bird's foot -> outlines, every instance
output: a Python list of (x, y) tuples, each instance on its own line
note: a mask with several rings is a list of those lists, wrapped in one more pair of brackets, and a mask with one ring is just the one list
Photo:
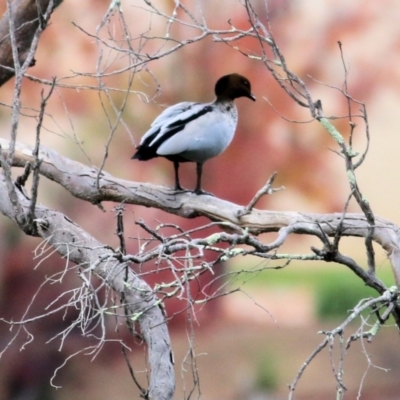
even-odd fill
[(180, 186), (175, 186), (174, 188), (175, 192), (182, 193), (187, 192), (191, 192), (191, 190), (183, 188), (179, 185)]
[(195, 189), (193, 192), (197, 195), (208, 195), (214, 197), (215, 197), (213, 193), (205, 191), (201, 189)]

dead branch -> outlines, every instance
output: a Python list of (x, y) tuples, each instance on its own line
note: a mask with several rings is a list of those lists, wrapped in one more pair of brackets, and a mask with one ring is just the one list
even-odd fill
[[(290, 391), (289, 400), (293, 400), (294, 393), (297, 385), (304, 372), (310, 364), (315, 358), (328, 344), (332, 347), (335, 339), (339, 337), (338, 341), (340, 346), (344, 346), (343, 333), (346, 327), (348, 327), (349, 323), (359, 316), (364, 311), (369, 309), (373, 306), (382, 303), (386, 305), (391, 305), (395, 302), (397, 302), (397, 295), (395, 291), (388, 290), (379, 297), (370, 299), (362, 302), (354, 308), (348, 318), (339, 326), (333, 330), (328, 332), (324, 331), (318, 332), (326, 336), (322, 342), (314, 349), (310, 355), (302, 365), (292, 383), (289, 387)], [(345, 388), (340, 376), (334, 373), (340, 387), (345, 390)], [(349, 339), (347, 345), (352, 341), (354, 341), (358, 339), (357, 335), (352, 335)], [(369, 337), (373, 334), (371, 331), (367, 334)], [(341, 362), (343, 360), (343, 352), (342, 354)]]
[[(14, 0), (11, 4), (11, 10), (3, 15), (0, 21), (0, 55), (1, 60), (0, 67), (0, 86), (14, 76), (15, 72), (15, 52), (17, 52), (18, 64), (23, 65), (31, 50), (32, 42), (38, 28), (44, 29), (47, 22), (43, 17), (48, 7), (51, 0)], [(60, 5), (63, 0), (53, 0), (53, 9)], [(13, 27), (13, 36), (10, 35), (10, 28)], [(13, 38), (15, 41), (16, 48), (13, 49)], [(35, 61), (29, 62), (33, 66)]]
[[(148, 347), (150, 374), (149, 398), (160, 399), (171, 399), (173, 394), (175, 383), (170, 340), (165, 320), (159, 305), (159, 301), (150, 287), (127, 267), (127, 263), (119, 261), (112, 250), (99, 242), (61, 213), (36, 204), (35, 210), (37, 234), (44, 239), (63, 257), (78, 265), (83, 273), (94, 273), (122, 297), (126, 300), (124, 306), (129, 309), (130, 318), (133, 323), (138, 322)], [(14, 207), (7, 196), (0, 196), (0, 212), (15, 222)], [(29, 214), (30, 202), (18, 191), (18, 201), (25, 213)], [(0, 175), (0, 191), (6, 193), (7, 189), (6, 178)]]
[[(358, 213), (344, 213), (322, 214), (271, 211), (252, 209), (250, 213), (242, 216), (238, 216), (243, 207), (212, 196), (198, 196), (189, 192), (179, 193), (175, 192), (172, 188), (145, 183), (134, 182), (116, 178), (110, 174), (102, 172), (99, 181), (99, 189), (96, 185), (98, 170), (64, 157), (52, 149), (41, 147), (39, 154), (41, 174), (62, 186), (77, 198), (96, 204), (106, 201), (120, 202), (157, 208), (172, 214), (187, 218), (192, 218), (203, 215), (213, 221), (223, 221), (246, 229), (251, 233), (255, 235), (265, 232), (278, 232), (276, 244), (283, 243), (290, 233), (314, 235), (320, 237), (322, 233), (330, 237), (335, 237), (338, 228), (343, 236), (367, 237), (370, 233), (370, 224), (364, 214)], [(400, 283), (400, 228), (392, 222), (379, 217), (375, 217), (373, 240), (382, 246), (389, 256), (397, 283)], [(17, 167), (25, 167), (28, 162), (34, 162), (33, 148), (17, 142), (13, 161), (13, 165)], [(0, 144), (3, 154), (7, 152), (8, 140), (0, 139)]]

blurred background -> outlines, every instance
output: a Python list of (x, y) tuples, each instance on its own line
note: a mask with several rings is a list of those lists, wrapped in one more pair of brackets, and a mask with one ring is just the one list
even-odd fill
[[(232, 46), (258, 55), (258, 42), (248, 37), (233, 43), (214, 42), (212, 35), (196, 41), (201, 33), (182, 9), (175, 10), (176, 1), (154, 0), (151, 4), (165, 16), (160, 15), (143, 0), (122, 1), (123, 19), (118, 12), (105, 20), (110, 0), (67, 0), (55, 11), (40, 41), (35, 64), (27, 73), (43, 81), (25, 79), (22, 91), (23, 110), (17, 141), (33, 144), (42, 90), (49, 90), (42, 82), (56, 77), (58, 83), (47, 108), (40, 142), (67, 157), (98, 168), (104, 160), (104, 170), (120, 178), (171, 186), (174, 182), (172, 163), (160, 158), (143, 163), (129, 159), (154, 118), (166, 107), (181, 101), (212, 101), (215, 82), (222, 75), (237, 71), (250, 79), (257, 102), (238, 98), (239, 124), (233, 143), (222, 155), (205, 163), (202, 188), (229, 201), (245, 206), (273, 172), (278, 171), (277, 186), (284, 185), (286, 189), (260, 200), (257, 209), (327, 213), (342, 211), (349, 194), (344, 165), (330, 136), (279, 88), (260, 61), (245, 57)], [(206, 400), (286, 399), (288, 388), (303, 362), (324, 338), (317, 331), (334, 329), (361, 299), (375, 294), (342, 266), (305, 262), (292, 264), (278, 271), (270, 267), (279, 266), (248, 257), (220, 266), (218, 285), (226, 282), (225, 292), (239, 290), (188, 312), (184, 300), (172, 300), (166, 304), (176, 361), (177, 386), (176, 399), (186, 398), (194, 384), (188, 351), (192, 343), (200, 384), (196, 391)], [(367, 104), (371, 142), (369, 154), (357, 172), (358, 184), (376, 214), (398, 224), (400, 187), (397, 183), (399, 163), (400, 39), (399, 6), (397, 1), (374, 2), (335, 0), (271, 0), (251, 2), (263, 23), (270, 28), (291, 69), (305, 81), (314, 99), (321, 99), (326, 116), (347, 116), (347, 103), (340, 91), (346, 77), (337, 41), (342, 42), (350, 96)], [(53, 337), (76, 319), (79, 309), (65, 315), (55, 314), (27, 326), (35, 341), (19, 349), (31, 337), (23, 330), (8, 347), (17, 330), (1, 323), (0, 352), (7, 347), (0, 361), (0, 399), (133, 399), (136, 393), (118, 343), (108, 342), (97, 356), (80, 354), (70, 360), (53, 381), (60, 389), (48, 386), (55, 369), (78, 350), (93, 343), (74, 329), (65, 340)], [(60, 282), (45, 285), (31, 302), (46, 277), (66, 269), (66, 261), (53, 254), (41, 254), (40, 240), (26, 237), (6, 217), (0, 217), (0, 316), (8, 320), (20, 320), (31, 303), (27, 316), (40, 315), (59, 294), (81, 285), (76, 272), (67, 273)], [(382, 330), (373, 343), (355, 343), (346, 356), (344, 381), (349, 399), (398, 399), (400, 354), (397, 331), (393, 326)], [(115, 204), (104, 203), (105, 211), (74, 198), (62, 188), (42, 178), (39, 201), (44, 205), (61, 211), (102, 242), (117, 248)], [(182, 1), (195, 19), (205, 20), (210, 30), (249, 29), (246, 11), (239, 0), (199, 1)], [(337, 367), (338, 354), (324, 351), (316, 358), (299, 383), (296, 399), (335, 398), (336, 386), (331, 364)], [(161, 221), (187, 229), (207, 224), (206, 219), (184, 220), (156, 210), (126, 206), (125, 225), (129, 252), (136, 253), (139, 239), (147, 235), (134, 222), (141, 218), (154, 229)], [(9, 139), (14, 79), (0, 90), (0, 136)], [(362, 240), (342, 239), (341, 250), (366, 266)], [(304, 237), (292, 237), (281, 251), (310, 253), (310, 246), (319, 243)], [(394, 283), (386, 254), (376, 245), (378, 274), (388, 285)], [(200, 299), (215, 294), (211, 276), (206, 276), (193, 288), (193, 297)], [(181, 164), (182, 186), (195, 187), (195, 165)], [(135, 370), (144, 370), (144, 350), (132, 343), (134, 350), (129, 356)], [(366, 145), (365, 127), (359, 118), (354, 140), (356, 150), (363, 151)], [(347, 118), (335, 120), (335, 126), (347, 137), (350, 131)], [(151, 285), (169, 278), (162, 273), (145, 276)], [(158, 56), (185, 39), (188, 44), (164, 57)], [(362, 323), (358, 319), (345, 334), (353, 334)], [(167, 18), (175, 12), (184, 23), (172, 22)], [(110, 321), (110, 338), (114, 337), (114, 321)], [(357, 206), (351, 202), (350, 211), (358, 212)], [(124, 38), (130, 36), (131, 53)], [(167, 32), (172, 41), (164, 41)], [(109, 90), (99, 90), (100, 83)], [(246, 274), (232, 274), (245, 269)]]

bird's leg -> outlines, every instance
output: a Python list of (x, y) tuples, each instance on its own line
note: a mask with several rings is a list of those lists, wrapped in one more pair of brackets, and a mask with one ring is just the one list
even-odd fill
[(201, 184), (202, 168), (203, 164), (201, 163), (196, 163), (197, 181), (196, 187), (195, 189), (195, 193), (198, 194), (203, 194), (203, 192), (201, 188)]
[(175, 180), (175, 190), (178, 191), (182, 191), (183, 189), (180, 184), (179, 179), (179, 175), (178, 171), (179, 167), (179, 162), (175, 161), (174, 162)]
[(197, 181), (196, 187), (194, 192), (198, 195), (203, 194), (205, 194), (213, 196), (212, 193), (207, 192), (201, 189), (201, 183), (202, 171), (203, 163), (196, 163)]

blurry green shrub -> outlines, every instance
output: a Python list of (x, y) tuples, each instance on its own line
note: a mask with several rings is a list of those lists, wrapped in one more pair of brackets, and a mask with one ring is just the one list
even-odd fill
[(344, 319), (353, 308), (363, 299), (378, 295), (376, 291), (366, 286), (354, 275), (348, 274), (340, 274), (332, 275), (329, 280), (321, 280), (315, 289), (316, 291), (316, 314), (318, 319), (321, 320), (336, 318)]
[(257, 372), (255, 385), (257, 390), (264, 392), (272, 392), (276, 390), (278, 385), (278, 376), (277, 372), (278, 370), (276, 357), (272, 354), (264, 354), (262, 358), (260, 359)]
[[(245, 274), (241, 277), (242, 281), (254, 287), (261, 287), (265, 289), (269, 287), (308, 287), (310, 291), (315, 294), (315, 309), (317, 318), (321, 320), (346, 317), (351, 309), (355, 307), (361, 299), (378, 296), (378, 293), (372, 289), (364, 285), (360, 278), (342, 266), (332, 263), (328, 264), (324, 263), (317, 263), (307, 264), (299, 262), (294, 262), (282, 269), (277, 270), (273, 269), (251, 274)], [(380, 264), (377, 268), (377, 276), (389, 287), (395, 284), (391, 268), (388, 262)], [(245, 271), (242, 264), (240, 270)]]

